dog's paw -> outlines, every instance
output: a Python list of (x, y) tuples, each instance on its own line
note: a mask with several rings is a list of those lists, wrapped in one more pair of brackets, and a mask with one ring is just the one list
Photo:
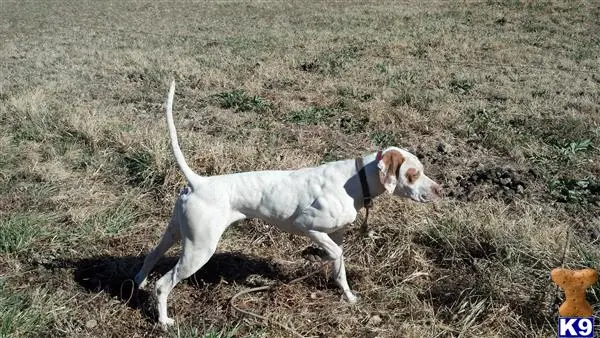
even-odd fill
[(358, 297), (353, 293), (350, 291), (343, 294), (342, 299), (351, 304), (353, 304), (357, 303), (358, 299)]
[(175, 320), (167, 317), (167, 318), (161, 320), (160, 318), (159, 320), (159, 324), (161, 328), (163, 331), (167, 331), (169, 328), (175, 324)]

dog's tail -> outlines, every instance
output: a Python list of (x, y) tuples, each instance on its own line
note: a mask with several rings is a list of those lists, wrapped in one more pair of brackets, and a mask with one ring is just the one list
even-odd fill
[(181, 150), (179, 145), (178, 140), (176, 129), (173, 118), (172, 111), (172, 107), (174, 98), (175, 86), (175, 79), (171, 83), (166, 104), (166, 118), (171, 142), (172, 148), (176, 162), (180, 170), (190, 184), (192, 189), (194, 188), (199, 181), (201, 177), (194, 172), (188, 165)]

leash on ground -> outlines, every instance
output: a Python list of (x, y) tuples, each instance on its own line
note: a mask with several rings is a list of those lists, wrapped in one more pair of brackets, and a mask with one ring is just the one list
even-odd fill
[[(120, 294), (121, 300), (125, 300), (125, 304), (128, 304), (131, 299), (132, 299), (136, 286), (135, 282), (131, 279), (127, 279), (123, 281), (120, 286)], [(123, 293), (123, 287), (127, 282), (131, 283), (131, 291), (128, 298), (127, 297), (126, 301)]]
[(300, 277), (292, 280), (287, 283), (282, 283), (280, 282), (269, 285), (258, 287), (251, 288), (243, 290), (235, 294), (230, 300), (230, 306), (237, 311), (252, 317), (266, 321), (277, 325), (286, 330), (290, 332), (295, 336), (301, 338), (306, 338), (304, 336), (288, 326), (280, 322), (273, 320), (261, 315), (242, 309), (235, 305), (235, 300), (239, 297), (243, 295), (255, 292), (265, 291), (271, 289), (276, 286), (285, 284), (288, 285), (296, 283), (313, 276), (318, 273), (327, 265), (331, 264), (333, 261), (326, 261), (320, 265), (318, 269), (310, 273)]

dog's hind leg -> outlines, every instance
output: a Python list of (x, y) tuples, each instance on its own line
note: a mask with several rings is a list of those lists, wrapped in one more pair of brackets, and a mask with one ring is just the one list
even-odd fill
[(201, 268), (210, 258), (216, 250), (217, 245), (220, 238), (227, 225), (228, 224), (218, 223), (214, 222), (193, 222), (196, 224), (187, 224), (182, 226), (183, 237), (182, 246), (182, 253), (175, 267), (157, 281), (156, 286), (157, 307), (158, 313), (158, 320), (163, 329), (175, 323), (174, 320), (168, 317), (167, 310), (167, 299), (169, 294), (172, 290), (180, 281), (189, 277)]
[(147, 277), (158, 261), (172, 245), (180, 239), (180, 230), (179, 225), (176, 220), (176, 214), (171, 219), (163, 234), (159, 243), (151, 252), (147, 254), (142, 267), (133, 279), (140, 289), (144, 288), (147, 282)]

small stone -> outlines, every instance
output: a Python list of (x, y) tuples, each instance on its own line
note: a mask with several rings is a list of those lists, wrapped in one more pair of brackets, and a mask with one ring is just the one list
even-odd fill
[(92, 328), (96, 327), (97, 325), (97, 321), (93, 319), (89, 320), (85, 323), (86, 327), (91, 329)]
[(374, 315), (369, 319), (368, 324), (368, 325), (372, 326), (376, 326), (382, 323), (382, 318), (378, 315)]

